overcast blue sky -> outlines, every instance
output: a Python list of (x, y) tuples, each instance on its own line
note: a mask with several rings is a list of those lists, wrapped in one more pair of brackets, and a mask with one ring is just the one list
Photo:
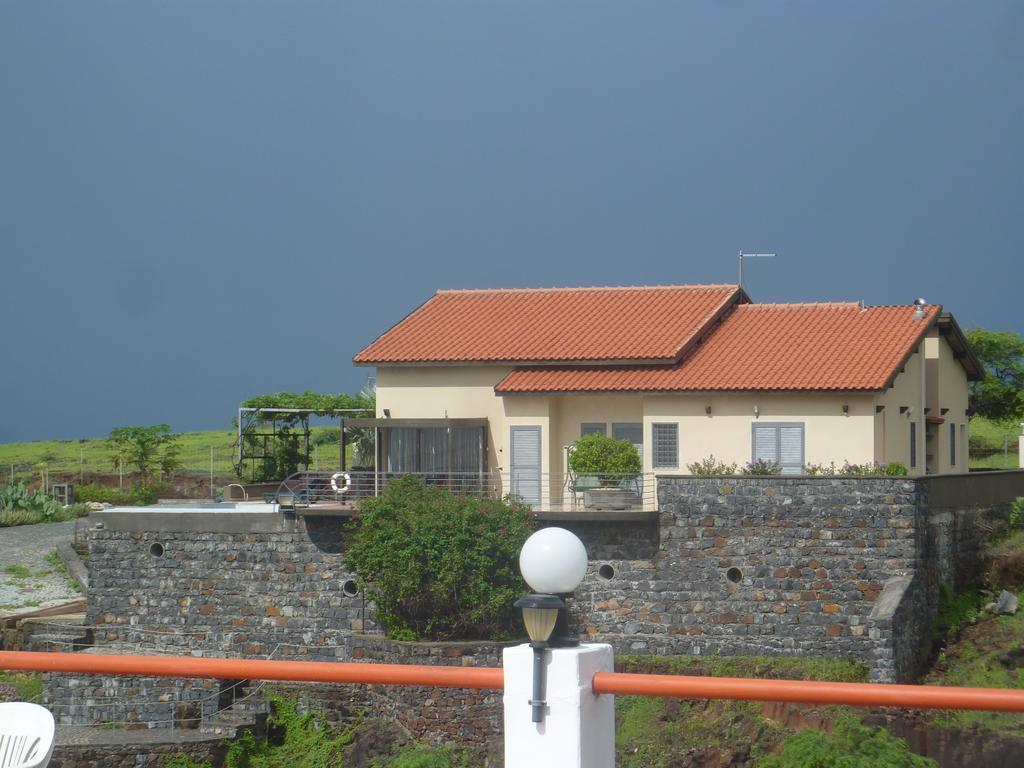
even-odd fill
[(952, 311), (962, 325), (1024, 331), (1021, 293), (1024, 247), (1024, 3), (1018, 2), (461, 2), (51, 2), (0, 0), (0, 315), (4, 352), (0, 441), (105, 435), (113, 426), (167, 422), (178, 430), (228, 427), (240, 399), (277, 390), (355, 391), (369, 371), (352, 367), (350, 356), (439, 288), (733, 282), (738, 249), (778, 250), (779, 258), (748, 263), (747, 288), (756, 301), (845, 300), (908, 304), (919, 295)]

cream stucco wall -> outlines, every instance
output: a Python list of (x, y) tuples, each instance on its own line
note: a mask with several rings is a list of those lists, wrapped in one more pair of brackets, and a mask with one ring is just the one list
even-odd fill
[[(953, 350), (945, 339), (935, 332), (925, 340), (929, 380), (927, 406), (930, 410), (929, 416), (938, 416), (944, 419), (944, 423), (938, 426), (935, 448), (936, 452), (935, 466), (938, 473), (968, 472), (966, 430), (960, 428), (967, 424), (968, 392), (966, 372), (954, 356)], [(956, 433), (955, 460), (951, 454), (953, 447), (950, 440), (951, 429)], [(934, 379), (934, 396), (931, 380)], [(963, 431), (965, 439), (960, 439)]]
[[(644, 430), (643, 471), (654, 472), (650, 447), (653, 423), (676, 423), (679, 427), (679, 466), (655, 471), (685, 473), (687, 465), (713, 455), (721, 461), (743, 465), (752, 458), (752, 424), (759, 422), (802, 422), (805, 430), (805, 462), (815, 464), (902, 461), (914, 475), (925, 473), (925, 404), (929, 392), (934, 399), (931, 414), (947, 408), (947, 423), (939, 426), (937, 471), (965, 471), (967, 450), (958, 428), (966, 422), (967, 394), (966, 375), (943, 338), (927, 339), (907, 361), (889, 389), (881, 394), (827, 393), (757, 393), (520, 396), (498, 397), (493, 388), (511, 369), (505, 366), (381, 366), (377, 373), (377, 416), (387, 407), (392, 418), (487, 418), (489, 426), (488, 467), (508, 484), (510, 427), (517, 425), (540, 427), (545, 500), (553, 502), (560, 497), (565, 467), (563, 448), (579, 438), (581, 423), (604, 422), (610, 435), (613, 422), (642, 423)], [(949, 464), (949, 424), (957, 425), (957, 465)], [(917, 424), (917, 467), (910, 468), (910, 422)], [(930, 353), (935, 364), (925, 363)]]
[[(876, 405), (883, 407), (876, 420), (877, 437), (876, 444), (882, 446), (882, 451), (874, 459), (880, 463), (900, 462), (905, 465), (912, 476), (925, 474), (924, 406), (926, 389), (926, 368), (924, 361), (923, 349), (919, 348), (909, 358), (886, 392), (876, 398)], [(910, 422), (916, 423), (916, 466), (911, 466)]]
[[(710, 395), (651, 395), (644, 398), (645, 441), (650, 442), (653, 423), (677, 423), (679, 427), (679, 457), (678, 472), (685, 473), (687, 465), (714, 455), (718, 460), (742, 466), (752, 459), (752, 428), (755, 423), (798, 422), (804, 425), (806, 464), (864, 463), (872, 460), (874, 449), (874, 404), (872, 396), (843, 394), (792, 393), (722, 394)], [(650, 470), (650, 459), (645, 456), (645, 468)], [(711, 415), (706, 414), (706, 406), (711, 406)], [(848, 406), (848, 413), (843, 412), (843, 405)]]

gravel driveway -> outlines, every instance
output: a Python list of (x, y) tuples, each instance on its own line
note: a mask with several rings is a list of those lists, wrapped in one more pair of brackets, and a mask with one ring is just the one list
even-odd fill
[(0, 528), (0, 616), (72, 601), (81, 597), (74, 589), (62, 572), (45, 559), (59, 544), (71, 543), (75, 521)]

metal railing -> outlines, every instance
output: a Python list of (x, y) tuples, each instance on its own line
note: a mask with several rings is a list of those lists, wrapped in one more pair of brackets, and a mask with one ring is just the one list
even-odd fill
[(455, 494), (486, 498), (513, 497), (531, 506), (535, 511), (572, 513), (657, 512), (657, 490), (654, 473), (624, 474), (609, 473), (588, 475), (508, 472), (379, 472), (363, 470), (339, 471), (300, 471), (290, 476), (280, 484), (272, 499), (284, 508), (306, 509), (334, 507), (350, 508), (363, 499), (379, 495), (398, 477), (419, 476), (426, 485), (445, 489)]
[[(505, 686), (502, 667), (457, 667), (345, 662), (317, 662), (160, 656), (136, 656), (10, 651), (0, 651), (0, 669), (27, 671), (241, 680), (266, 680), (418, 686), (502, 690)], [(766, 680), (677, 675), (652, 675), (597, 671), (590, 682), (593, 693), (604, 694), (705, 699), (719, 699), (912, 708), (1024, 712), (1024, 690), (790, 680)]]

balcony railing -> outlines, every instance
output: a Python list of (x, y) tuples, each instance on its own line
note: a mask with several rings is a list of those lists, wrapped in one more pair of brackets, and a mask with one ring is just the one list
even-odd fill
[(513, 497), (529, 505), (537, 512), (590, 513), (657, 512), (657, 488), (654, 473), (584, 475), (528, 472), (388, 472), (357, 470), (344, 472), (298, 472), (283, 481), (272, 497), (286, 511), (290, 509), (308, 511), (350, 510), (362, 499), (380, 495), (394, 479), (411, 475), (422, 478), (425, 484), (446, 489), (454, 494), (488, 498)]

